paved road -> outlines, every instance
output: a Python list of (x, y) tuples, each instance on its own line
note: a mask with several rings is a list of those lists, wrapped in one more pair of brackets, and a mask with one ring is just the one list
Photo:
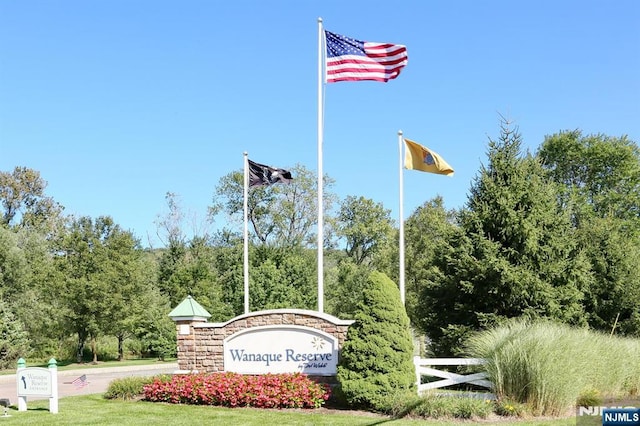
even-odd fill
[[(169, 374), (179, 369), (176, 362), (172, 363), (160, 363), (141, 366), (86, 368), (74, 370), (62, 370), (58, 372), (58, 393), (60, 397), (101, 393), (106, 391), (110, 382), (117, 378), (132, 376), (151, 376), (159, 374)], [(9, 398), (11, 405), (17, 405), (18, 400), (17, 393), (17, 379), (15, 374), (9, 375), (0, 375), (0, 399)], [(78, 388), (70, 382), (85, 374), (87, 384), (83, 387)], [(29, 400), (42, 399), (47, 398), (34, 396), (28, 398)]]

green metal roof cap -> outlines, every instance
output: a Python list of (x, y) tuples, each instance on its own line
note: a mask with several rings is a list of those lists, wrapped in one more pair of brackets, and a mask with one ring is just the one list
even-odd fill
[(170, 317), (195, 317), (208, 318), (212, 316), (194, 299), (189, 295), (186, 299), (182, 301), (179, 305), (172, 310), (169, 314)]

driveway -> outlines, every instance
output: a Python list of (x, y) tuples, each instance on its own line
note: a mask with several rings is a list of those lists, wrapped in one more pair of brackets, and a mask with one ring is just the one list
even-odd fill
[[(109, 367), (86, 368), (74, 370), (66, 370), (58, 371), (58, 392), (59, 398), (70, 396), (102, 393), (106, 391), (111, 381), (118, 378), (134, 376), (151, 376), (161, 374), (170, 374), (178, 370), (178, 365), (176, 361), (172, 363), (159, 363), (140, 366)], [(9, 399), (11, 405), (17, 405), (18, 400), (17, 393), (17, 379), (15, 374), (8, 375), (0, 375), (0, 399)], [(84, 375), (86, 376), (86, 385), (81, 387), (76, 386), (71, 382)], [(47, 399), (47, 397), (32, 396), (27, 400), (43, 399)]]

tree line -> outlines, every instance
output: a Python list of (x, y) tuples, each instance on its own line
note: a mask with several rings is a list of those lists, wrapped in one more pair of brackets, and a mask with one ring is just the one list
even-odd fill
[[(486, 164), (481, 165), (471, 185), (464, 206), (446, 210), (441, 196), (427, 200), (405, 220), (406, 309), (413, 328), (428, 339), (430, 351), (437, 355), (457, 355), (469, 334), (515, 317), (548, 318), (564, 323), (631, 336), (640, 335), (640, 277), (636, 272), (640, 259), (640, 151), (636, 143), (624, 136), (584, 135), (578, 129), (547, 136), (534, 153), (524, 151), (518, 128), (503, 119), (498, 139), (488, 138)], [(98, 218), (66, 216), (63, 207), (46, 193), (47, 182), (38, 172), (23, 166), (0, 174), (0, 306), (0, 365), (11, 366), (19, 356), (62, 357), (70, 352), (80, 362), (87, 351), (96, 362), (98, 339), (107, 335), (117, 340), (119, 358), (132, 348), (141, 355), (169, 356), (175, 353), (175, 328), (167, 313), (190, 294), (212, 314), (211, 321), (224, 321), (244, 312), (243, 275), (243, 171), (225, 174), (215, 187), (209, 212), (210, 221), (221, 222), (214, 233), (200, 232), (187, 238), (178, 195), (167, 193), (168, 213), (156, 222), (163, 248), (143, 248), (139, 239), (106, 216)], [(250, 260), (250, 310), (281, 308), (317, 309), (317, 268), (316, 259), (317, 177), (302, 165), (294, 166), (292, 184), (251, 188), (249, 192)], [(398, 226), (384, 205), (356, 194), (340, 199), (332, 191), (333, 180), (325, 175), (325, 311), (341, 318), (352, 318), (371, 272), (378, 271), (398, 283)]]

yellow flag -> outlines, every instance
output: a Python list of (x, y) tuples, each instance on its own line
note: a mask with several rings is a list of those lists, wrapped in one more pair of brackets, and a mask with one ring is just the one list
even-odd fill
[(406, 149), (405, 150), (405, 168), (427, 172), (452, 176), (454, 172), (453, 168), (435, 152), (417, 143), (407, 139), (404, 139)]

